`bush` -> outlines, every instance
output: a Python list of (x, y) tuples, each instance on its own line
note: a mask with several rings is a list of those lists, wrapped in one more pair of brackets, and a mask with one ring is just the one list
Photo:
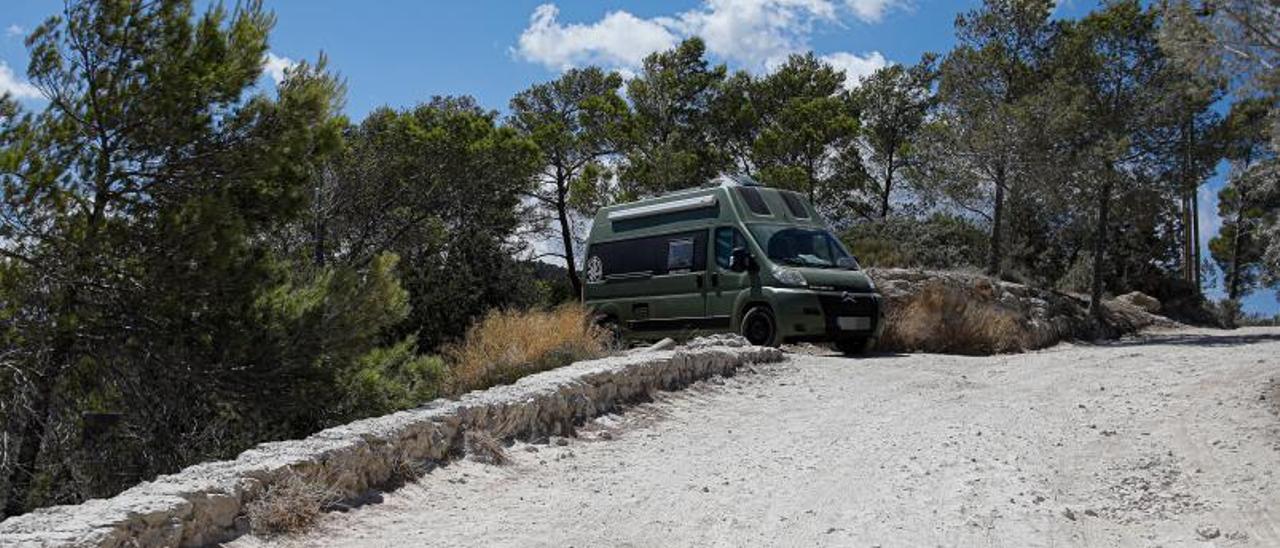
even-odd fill
[(1028, 347), (1031, 337), (1020, 320), (1019, 315), (990, 300), (959, 287), (954, 287), (935, 281), (890, 309), (887, 315), (885, 331), (880, 341), (880, 347), (888, 350), (980, 355), (1021, 351)]
[(906, 217), (892, 218), (856, 225), (845, 232), (843, 239), (861, 263), (870, 266), (936, 268), (952, 269), (964, 266), (981, 266), (986, 254), (987, 242), (985, 233), (970, 221), (956, 216), (936, 214), (923, 220)]
[(329, 482), (316, 478), (308, 478), (296, 473), (290, 473), (287, 477), (268, 486), (262, 494), (246, 506), (246, 514), (252, 531), (257, 535), (270, 536), (301, 531), (314, 523), (327, 507), (340, 499), (338, 492)]
[(449, 363), (449, 392), (456, 394), (512, 382), (524, 376), (562, 366), (577, 361), (602, 356), (606, 351), (607, 333), (594, 324), (591, 313), (578, 304), (569, 304), (549, 310), (513, 311), (494, 311), (469, 329), (463, 341), (445, 347), (444, 353)]

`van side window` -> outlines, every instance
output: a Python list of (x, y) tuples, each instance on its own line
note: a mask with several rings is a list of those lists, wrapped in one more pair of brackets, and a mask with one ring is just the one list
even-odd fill
[(667, 268), (667, 272), (684, 271), (688, 271), (693, 265), (694, 249), (694, 238), (682, 238), (680, 239), (673, 239), (668, 241)]
[(733, 249), (746, 246), (745, 238), (738, 229), (731, 227), (718, 227), (715, 232), (715, 242), (716, 262), (719, 267), (723, 269), (728, 269), (730, 265), (730, 260)]
[(590, 282), (592, 273), (599, 273), (597, 280), (620, 279), (639, 274), (662, 275), (671, 273), (698, 272), (706, 269), (706, 248), (709, 234), (704, 230), (592, 244), (588, 251), (586, 270)]

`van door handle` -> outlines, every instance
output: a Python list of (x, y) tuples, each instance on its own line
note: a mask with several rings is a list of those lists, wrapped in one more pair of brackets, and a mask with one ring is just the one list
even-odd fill
[(720, 279), (720, 273), (711, 273), (711, 283), (712, 287), (718, 287)]
[(699, 289), (704, 287), (704, 276), (700, 275), (695, 278), (696, 280), (696, 285)]

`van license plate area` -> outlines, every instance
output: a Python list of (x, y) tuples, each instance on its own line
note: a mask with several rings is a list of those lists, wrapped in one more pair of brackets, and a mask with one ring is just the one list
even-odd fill
[(871, 327), (871, 317), (860, 317), (842, 316), (837, 319), (838, 326), (841, 330), (852, 331), (869, 330)]

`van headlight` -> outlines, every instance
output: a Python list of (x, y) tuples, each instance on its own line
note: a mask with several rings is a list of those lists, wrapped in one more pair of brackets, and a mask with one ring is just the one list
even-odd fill
[(797, 287), (803, 287), (807, 286), (807, 282), (801, 273), (793, 269), (782, 267), (773, 267), (772, 274), (775, 279), (783, 285)]

